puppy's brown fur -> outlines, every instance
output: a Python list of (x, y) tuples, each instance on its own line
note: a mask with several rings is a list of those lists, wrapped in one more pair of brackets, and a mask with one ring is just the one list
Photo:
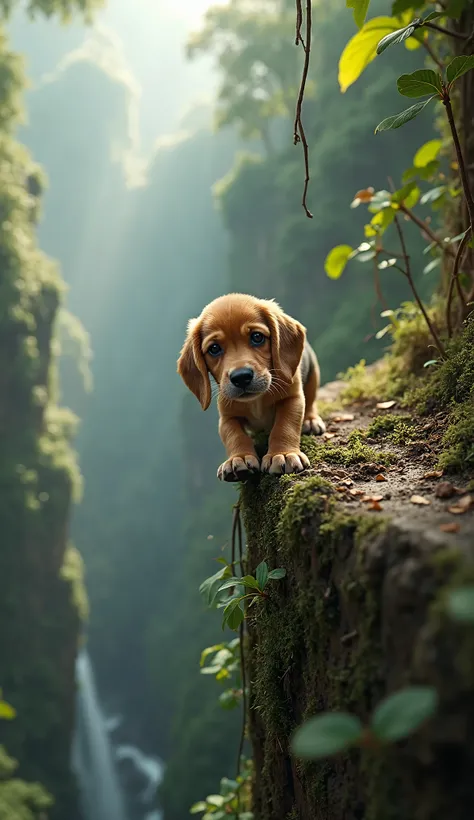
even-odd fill
[[(178, 371), (187, 386), (196, 396), (205, 411), (211, 402), (210, 373), (218, 386), (219, 432), (227, 452), (227, 460), (218, 468), (218, 478), (228, 481), (243, 480), (249, 473), (261, 470), (274, 474), (300, 472), (309, 466), (309, 461), (300, 449), (300, 432), (318, 434), (324, 433), (325, 425), (318, 414), (316, 399), (320, 375), (316, 355), (307, 342), (305, 328), (289, 316), (273, 301), (261, 300), (245, 294), (231, 294), (219, 298), (206, 306), (199, 317), (189, 322), (187, 336), (178, 361)], [(260, 465), (250, 433), (264, 431), (270, 433), (268, 451)], [(234, 385), (243, 368), (251, 381), (245, 388)]]

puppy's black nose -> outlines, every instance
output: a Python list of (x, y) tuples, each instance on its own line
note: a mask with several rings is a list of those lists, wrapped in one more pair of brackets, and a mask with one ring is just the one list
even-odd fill
[(254, 376), (254, 371), (250, 368), (244, 367), (242, 368), (237, 368), (230, 372), (229, 377), (233, 385), (239, 388), (244, 389), (249, 386)]

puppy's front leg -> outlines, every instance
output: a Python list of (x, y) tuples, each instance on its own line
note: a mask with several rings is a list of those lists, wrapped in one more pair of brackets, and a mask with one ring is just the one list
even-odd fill
[(244, 480), (252, 473), (259, 472), (260, 464), (252, 441), (243, 428), (242, 419), (235, 417), (221, 416), (219, 423), (219, 433), (227, 452), (228, 459), (219, 466), (217, 475), (220, 480), (231, 482)]
[(298, 473), (310, 467), (310, 463), (307, 457), (300, 449), (300, 438), (304, 412), (304, 398), (302, 394), (281, 400), (276, 406), (276, 413), (274, 425), (269, 438), (269, 446), (267, 455), (262, 460), (262, 471), (277, 475), (285, 473)]

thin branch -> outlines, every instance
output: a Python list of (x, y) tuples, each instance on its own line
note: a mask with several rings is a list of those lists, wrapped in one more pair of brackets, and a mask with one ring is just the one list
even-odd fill
[(424, 27), (452, 37), (459, 40), (465, 41), (469, 35), (462, 34), (431, 22), (425, 22)]
[(468, 209), (471, 233), (474, 236), (474, 202), (470, 186), (463, 155), (453, 113), (451, 102), (448, 91), (446, 91), (443, 97), (443, 103), (445, 106), (450, 127), (456, 151), (460, 175), (466, 203)]
[(412, 210), (408, 208), (401, 202), (399, 206), (400, 211), (406, 215), (428, 238), (444, 251), (453, 255), (454, 253), (451, 247), (438, 237), (430, 227), (427, 222), (418, 217)]
[(444, 66), (443, 62), (439, 59), (431, 45), (428, 39), (424, 38), (422, 41), (424, 47), (433, 61), (437, 65), (441, 72), (444, 72)]
[(301, 29), (303, 17), (302, 12), (302, 0), (296, 0), (297, 17), (296, 26), (296, 36), (295, 41), (296, 45), (302, 44), (305, 55), (303, 70), (296, 107), (296, 111), (294, 123), (294, 133), (293, 137), (295, 146), (301, 141), (303, 149), (305, 169), (304, 190), (303, 188), (302, 205), (307, 217), (312, 218), (312, 214), (308, 208), (306, 200), (310, 178), (309, 165), (309, 152), (308, 145), (304, 128), (302, 121), (302, 109), (310, 61), (311, 45), (312, 9), (311, 0), (306, 0), (306, 36), (304, 41), (301, 34)]
[(409, 282), (412, 292), (419, 307), (432, 336), (436, 346), (441, 356), (445, 357), (445, 350), (436, 330), (430, 319), (426, 310), (418, 294), (412, 275), (410, 261), (402, 229), (397, 215), (396, 214), (394, 220), (399, 239), (405, 263), (405, 273)]
[(459, 271), (466, 246), (470, 239), (471, 233), (470, 229), (468, 229), (461, 240), (457, 252), (454, 264), (448, 292), (446, 310), (446, 322), (449, 339), (452, 335), (451, 310), (454, 291), (455, 284), (462, 308), (466, 306), (465, 299), (459, 279)]
[[(246, 677), (244, 647), (244, 621), (242, 621), (239, 628), (239, 640), (242, 692), (242, 720), (237, 759), (237, 777), (239, 777), (241, 769), (241, 761), (245, 739), (247, 716), (246, 681)], [(239, 558), (242, 574), (244, 574), (243, 557), (243, 547), (242, 528), (240, 512), (240, 501), (235, 504), (232, 527), (232, 567), (235, 563), (236, 541), (238, 544)]]
[(378, 266), (378, 258), (382, 250), (378, 250), (375, 255), (373, 260), (374, 266), (374, 286), (377, 297), (383, 309), (383, 310), (387, 310), (388, 306), (386, 302), (382, 291), (380, 279), (380, 272)]

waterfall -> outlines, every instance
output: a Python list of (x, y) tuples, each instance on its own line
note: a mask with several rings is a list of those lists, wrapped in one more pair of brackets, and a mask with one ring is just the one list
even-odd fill
[(99, 704), (90, 658), (86, 652), (82, 652), (77, 661), (77, 681), (78, 685), (77, 708), (77, 724), (73, 755), (73, 765), (77, 775), (81, 792), (81, 800), (85, 820), (127, 820), (124, 802), (117, 773), (114, 764), (112, 747), (110, 741), (105, 718)]

